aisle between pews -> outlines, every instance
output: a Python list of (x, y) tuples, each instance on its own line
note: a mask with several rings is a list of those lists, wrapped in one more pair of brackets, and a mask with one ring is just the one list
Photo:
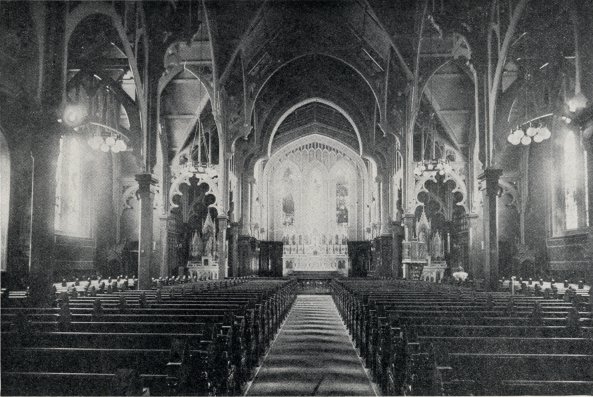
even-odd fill
[(330, 296), (326, 295), (299, 295), (285, 322), (247, 393), (252, 396), (282, 395), (286, 396), (309, 395), (342, 395), (372, 396), (376, 394), (349, 337)]

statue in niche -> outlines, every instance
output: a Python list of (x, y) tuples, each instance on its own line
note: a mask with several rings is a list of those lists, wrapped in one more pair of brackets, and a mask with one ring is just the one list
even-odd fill
[(440, 231), (436, 231), (433, 235), (431, 241), (430, 247), (431, 257), (435, 259), (443, 259), (444, 257), (444, 250), (442, 238)]
[(325, 245), (326, 243), (326, 236), (324, 233), (322, 236), (322, 245)]
[(216, 257), (215, 230), (214, 223), (211, 216), (209, 212), (203, 226), (202, 231), (202, 240), (205, 246), (204, 253), (205, 256), (209, 256)]
[(204, 253), (204, 245), (201, 237), (198, 232), (199, 231), (194, 231), (191, 243), (191, 248), (190, 250), (192, 259), (200, 259)]
[(298, 239), (299, 246), (300, 245), (302, 245), (302, 235), (299, 234)]
[(417, 222), (416, 228), (416, 232), (417, 238), (419, 242), (424, 242), (428, 246), (431, 227), (430, 221), (427, 218), (423, 207), (422, 212), (420, 217)]
[(296, 239), (294, 234), (293, 233), (291, 241), (292, 245), (296, 245)]

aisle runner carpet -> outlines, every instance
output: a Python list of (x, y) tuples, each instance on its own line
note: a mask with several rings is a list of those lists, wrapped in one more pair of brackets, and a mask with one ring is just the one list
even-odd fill
[(299, 295), (287, 319), (269, 352), (262, 366), (247, 393), (249, 396), (285, 395), (315, 395), (319, 396), (340, 395), (375, 396), (372, 386), (352, 345), (350, 338), (331, 297), (327, 295)]

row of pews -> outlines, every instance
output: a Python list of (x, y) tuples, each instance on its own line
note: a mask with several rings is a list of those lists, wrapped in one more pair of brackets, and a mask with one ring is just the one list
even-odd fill
[(339, 311), (352, 336), (353, 340), (375, 381), (385, 395), (538, 395), (593, 394), (593, 324), (590, 301), (572, 295), (573, 300), (547, 299), (540, 296), (512, 296), (505, 292), (486, 293), (439, 284), (400, 280), (344, 279), (331, 282), (332, 294)]
[(239, 395), (252, 376), (296, 297), (296, 282), (282, 279), (241, 279), (200, 281), (193, 280), (156, 289), (143, 291), (125, 289), (97, 295), (79, 294), (75, 288), (58, 294), (52, 307), (33, 307), (22, 304), (22, 299), (11, 304), (9, 297), (1, 307), (2, 391), (6, 395)]

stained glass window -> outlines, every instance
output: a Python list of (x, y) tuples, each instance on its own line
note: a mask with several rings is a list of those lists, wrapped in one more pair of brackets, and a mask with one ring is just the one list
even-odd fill
[(577, 197), (578, 176), (578, 157), (576, 137), (574, 133), (567, 133), (563, 148), (564, 152), (563, 174), (563, 181), (565, 221), (565, 226), (566, 230), (578, 229), (579, 224), (578, 201)]
[(88, 237), (90, 230), (88, 219), (88, 215), (85, 210), (85, 204), (83, 200), (83, 171), (82, 150), (81, 145), (77, 138), (73, 136), (66, 136), (60, 139), (60, 152), (58, 157), (56, 177), (56, 194), (55, 227), (56, 232), (60, 234), (79, 237)]
[(285, 195), (282, 199), (283, 226), (291, 226), (294, 224), (295, 210), (295, 205), (293, 197), (292, 192), (294, 188), (294, 176), (291, 169), (287, 168), (283, 175), (283, 186)]
[(348, 201), (349, 197), (348, 186), (345, 181), (338, 181), (336, 184), (336, 210), (337, 224), (339, 225), (348, 223)]
[(554, 202), (553, 211), (553, 218), (554, 234), (561, 234), (567, 231), (577, 230), (588, 227), (588, 189), (587, 160), (586, 153), (577, 133), (570, 130), (563, 130), (559, 142), (561, 149), (557, 153), (556, 159), (560, 164), (557, 170), (552, 170), (555, 174), (555, 189), (553, 197)]

